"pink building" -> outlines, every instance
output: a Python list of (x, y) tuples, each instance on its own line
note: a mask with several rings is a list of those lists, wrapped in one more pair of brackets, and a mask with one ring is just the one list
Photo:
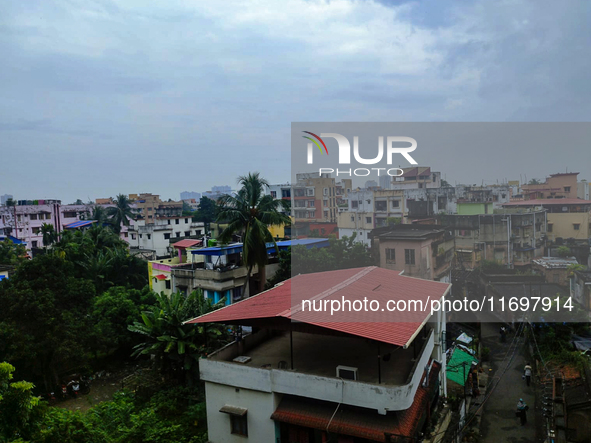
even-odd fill
[[(60, 200), (36, 200), (26, 204), (22, 204), (14, 206), (0, 206), (0, 232), (11, 235), (26, 242), (28, 251), (34, 248), (40, 248), (44, 247), (41, 228), (44, 223), (52, 225), (57, 233), (62, 232), (66, 226), (77, 221), (86, 220), (91, 216), (94, 205), (90, 204), (74, 205), (62, 205)], [(123, 227), (120, 237), (128, 243), (128, 227)]]

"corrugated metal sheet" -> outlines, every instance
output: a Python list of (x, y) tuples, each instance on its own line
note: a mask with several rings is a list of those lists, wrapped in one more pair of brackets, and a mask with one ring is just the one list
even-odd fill
[[(189, 321), (187, 323), (226, 322), (235, 322), (258, 319), (279, 317), (353, 335), (400, 346), (407, 346), (430, 315), (430, 301), (440, 299), (450, 288), (451, 284), (425, 280), (399, 275), (399, 272), (375, 267), (368, 267), (299, 275), (267, 291), (229, 306)], [(332, 315), (328, 312), (302, 311), (302, 301), (312, 299), (319, 303), (330, 305), (332, 300), (353, 302), (364, 299), (377, 301), (381, 307), (378, 311), (364, 311), (339, 312)], [(422, 303), (427, 309), (416, 312), (400, 311), (390, 312), (385, 308), (388, 303), (406, 303), (412, 299)]]

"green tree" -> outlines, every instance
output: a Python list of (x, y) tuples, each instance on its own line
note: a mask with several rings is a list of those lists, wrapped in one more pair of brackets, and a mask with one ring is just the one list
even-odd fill
[(0, 359), (13, 362), (27, 379), (44, 383), (47, 389), (57, 383), (59, 372), (64, 368), (78, 366), (85, 363), (87, 359), (88, 342), (91, 331), (89, 312), (96, 290), (90, 281), (74, 277), (74, 265), (66, 260), (54, 254), (46, 254), (23, 263), (17, 268), (14, 274), (0, 285)]
[(90, 215), (89, 220), (93, 220), (97, 221), (99, 225), (103, 225), (108, 222), (108, 214), (104, 207), (99, 205), (97, 205), (93, 207), (91, 217)]
[(186, 380), (188, 372), (197, 368), (199, 357), (206, 354), (210, 349), (217, 349), (226, 337), (225, 328), (212, 325), (204, 325), (182, 324), (187, 320), (204, 314), (223, 306), (224, 300), (214, 304), (203, 296), (203, 292), (199, 289), (186, 296), (178, 292), (168, 296), (162, 293), (156, 296), (157, 303), (141, 314), (142, 322), (137, 321), (128, 326), (129, 331), (142, 334), (145, 341), (135, 346), (132, 356), (149, 355), (154, 354), (158, 360), (161, 372), (166, 377), (172, 377), (182, 381)]
[(127, 196), (123, 194), (119, 194), (115, 199), (113, 199), (115, 206), (107, 208), (107, 212), (110, 217), (110, 221), (112, 224), (114, 230), (118, 235), (121, 231), (122, 226), (129, 226), (130, 220), (134, 217), (131, 208), (131, 202)]
[(13, 243), (10, 239), (6, 238), (6, 239), (0, 242), (0, 264), (7, 265), (11, 265), (15, 266), (21, 263), (25, 260), (26, 252), (25, 246), (21, 244), (17, 244)]
[(217, 212), (217, 206), (215, 201), (207, 197), (202, 197), (200, 200), (199, 207), (194, 216), (194, 221), (206, 223), (208, 224), (213, 222), (216, 220)]
[(142, 311), (147, 309), (156, 302), (156, 294), (146, 287), (142, 290), (132, 289), (118, 286), (111, 288), (95, 298), (94, 297), (91, 316), (93, 324), (92, 330), (94, 338), (94, 345), (95, 351), (100, 352), (106, 355), (116, 352), (129, 354), (133, 345), (138, 343), (138, 337), (128, 331), (128, 326), (140, 316)]
[(540, 180), (536, 179), (537, 178), (533, 178), (529, 180), (528, 184), (531, 185), (536, 185), (541, 184)]
[(0, 362), (0, 441), (5, 442), (10, 442), (15, 441), (19, 438), (24, 439), (29, 439), (34, 429), (37, 420), (41, 417), (42, 409), (39, 401), (39, 397), (33, 395), (34, 384), (26, 381), (20, 381), (12, 382), (15, 367), (6, 362)]
[(219, 203), (218, 222), (226, 222), (229, 226), (220, 234), (220, 242), (225, 243), (229, 242), (234, 234), (241, 234), (243, 238), (243, 260), (248, 269), (243, 291), (244, 295), (254, 266), (258, 266), (261, 281), (260, 290), (263, 290), (266, 282), (265, 273), (265, 266), (268, 261), (266, 243), (271, 242), (275, 244), (275, 250), (279, 250), (276, 243), (268, 228), (271, 225), (286, 225), (291, 222), (290, 218), (280, 211), (288, 209), (287, 204), (284, 200), (276, 200), (270, 195), (265, 195), (264, 190), (269, 187), (268, 182), (260, 177), (260, 173), (256, 172), (238, 178), (238, 183), (241, 187), (236, 196), (225, 195), (220, 198)]
[(560, 257), (567, 257), (571, 255), (571, 251), (569, 247), (567, 246), (559, 246), (556, 250), (556, 254)]

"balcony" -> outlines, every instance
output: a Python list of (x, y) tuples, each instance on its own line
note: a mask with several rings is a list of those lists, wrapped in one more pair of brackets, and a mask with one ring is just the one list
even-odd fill
[[(390, 354), (388, 361), (381, 361), (378, 370), (377, 357), (377, 344), (358, 337), (348, 336), (329, 336), (299, 332), (293, 332), (293, 355), (294, 369), (278, 369), (289, 365), (291, 358), (289, 333), (273, 334), (267, 330), (262, 330), (255, 334), (244, 337), (241, 341), (232, 343), (200, 361), (201, 380), (252, 390), (294, 395), (373, 409), (383, 414), (387, 411), (404, 410), (411, 406), (422, 375), (434, 348), (434, 334), (431, 329), (426, 338), (417, 338), (418, 344), (416, 358), (412, 347), (407, 349), (381, 344), (381, 355)], [(358, 368), (358, 379), (354, 381), (335, 377), (338, 365)], [(244, 363), (234, 361), (239, 356)]]

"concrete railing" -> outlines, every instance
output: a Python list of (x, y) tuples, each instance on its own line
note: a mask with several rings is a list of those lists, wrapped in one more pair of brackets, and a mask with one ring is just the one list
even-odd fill
[(232, 362), (204, 359), (200, 359), (200, 375), (202, 380), (225, 385), (264, 392), (272, 392), (295, 395), (372, 409), (384, 414), (388, 411), (404, 410), (409, 408), (412, 404), (425, 368), (431, 356), (434, 346), (434, 332), (431, 330), (422, 351), (421, 355), (414, 365), (413, 371), (406, 383), (402, 385), (392, 385), (371, 383), (341, 379), (341, 378), (320, 376), (288, 370), (256, 368)]

